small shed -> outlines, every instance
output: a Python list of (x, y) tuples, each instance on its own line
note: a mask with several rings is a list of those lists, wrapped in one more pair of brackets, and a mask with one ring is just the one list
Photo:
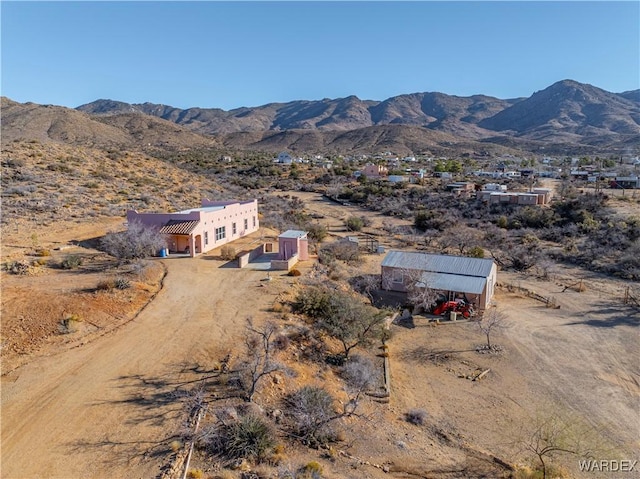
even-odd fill
[(299, 230), (287, 230), (278, 237), (279, 251), (278, 259), (283, 260), (287, 260), (297, 254), (300, 261), (309, 260), (308, 247), (308, 232)]

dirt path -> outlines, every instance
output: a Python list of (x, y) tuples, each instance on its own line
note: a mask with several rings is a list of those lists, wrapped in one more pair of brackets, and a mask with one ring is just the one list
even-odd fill
[[(609, 291), (595, 288), (596, 284), (586, 281), (586, 291), (580, 292), (564, 289), (551, 282), (530, 280), (517, 281), (522, 285), (546, 297), (554, 296), (560, 309), (546, 308), (542, 303), (509, 295), (507, 299), (510, 312), (509, 327), (503, 331), (519, 358), (512, 363), (520, 374), (527, 377), (530, 384), (537, 386), (543, 395), (583, 416), (594, 425), (599, 426), (602, 435), (623, 450), (630, 452), (639, 450), (640, 445), (640, 379), (638, 329), (640, 325), (640, 312), (624, 305)], [(503, 274), (503, 280), (517, 279), (518, 275)]]
[(195, 366), (206, 369), (226, 354), (218, 345), (229, 345), (241, 334), (247, 314), (259, 315), (271, 302), (284, 278), (277, 278), (265, 287), (261, 287), (262, 272), (219, 267), (223, 264), (209, 257), (165, 260), (168, 270), (164, 288), (157, 297), (135, 320), (107, 337), (57, 356), (40, 358), (2, 378), (2, 478), (137, 477), (154, 477), (165, 459), (168, 446), (167, 436), (173, 433), (184, 415), (173, 393), (180, 384), (198, 377)]

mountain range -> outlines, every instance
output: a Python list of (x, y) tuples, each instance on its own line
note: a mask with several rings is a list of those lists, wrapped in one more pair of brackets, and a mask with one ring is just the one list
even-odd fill
[[(213, 141), (220, 147), (274, 151), (288, 149), (297, 153), (394, 150), (400, 154), (427, 150), (440, 153), (448, 148), (460, 149), (470, 154), (490, 153), (497, 148), (539, 152), (587, 153), (635, 150), (640, 146), (640, 89), (616, 94), (572, 80), (562, 80), (526, 98), (502, 99), (484, 95), (461, 97), (435, 92), (414, 93), (396, 96), (382, 101), (362, 100), (355, 96), (337, 99), (303, 100), (234, 109), (198, 108), (183, 109), (152, 103), (131, 104), (112, 100), (98, 100), (64, 113), (68, 124), (73, 114), (82, 115), (83, 128), (63, 133), (65, 121), (57, 120), (57, 128), (49, 128), (41, 134), (89, 138), (100, 124), (113, 142), (126, 141), (155, 143), (159, 141), (185, 143), (197, 146)], [(29, 104), (18, 116), (34, 114), (34, 104)], [(3, 100), (3, 137), (7, 119)], [(8, 128), (13, 129), (11, 120)]]

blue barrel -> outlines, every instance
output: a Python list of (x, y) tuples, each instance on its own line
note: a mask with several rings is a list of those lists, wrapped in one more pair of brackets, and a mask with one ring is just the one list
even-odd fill
[(163, 258), (167, 257), (167, 250), (163, 248), (159, 252), (159, 256)]

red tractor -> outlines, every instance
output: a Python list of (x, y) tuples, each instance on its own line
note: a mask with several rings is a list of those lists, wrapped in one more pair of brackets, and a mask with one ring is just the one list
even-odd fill
[(456, 312), (461, 314), (465, 318), (470, 318), (474, 313), (472, 305), (466, 301), (462, 299), (458, 299), (451, 301), (444, 301), (438, 302), (432, 311), (432, 314), (437, 315), (443, 315), (450, 312)]

